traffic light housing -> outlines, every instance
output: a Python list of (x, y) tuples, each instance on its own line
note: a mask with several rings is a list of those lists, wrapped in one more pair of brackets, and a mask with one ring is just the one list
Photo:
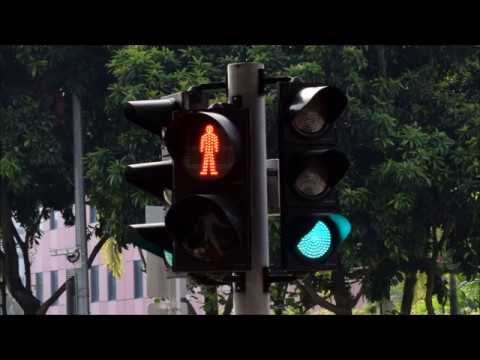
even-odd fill
[(227, 272), (248, 270), (250, 266), (250, 230), (249, 215), (250, 211), (249, 142), (249, 111), (232, 105), (224, 104), (218, 107), (202, 110), (174, 112), (173, 119), (167, 130), (166, 144), (174, 163), (174, 181), (173, 204), (167, 214), (165, 222), (174, 243), (173, 270), (179, 272)]
[(337, 142), (336, 123), (347, 104), (347, 99), (342, 92), (334, 87), (303, 83), (299, 81), (279, 83), (279, 109), (278, 107), (281, 214), (282, 268), (292, 271), (308, 271), (327, 270), (335, 267), (339, 248), (350, 232), (351, 228), (350, 222), (339, 213), (335, 189), (335, 185), (343, 178), (349, 166), (349, 162), (346, 156), (335, 148)]
[(193, 108), (201, 108), (206, 106), (206, 100), (200, 92), (192, 91), (185, 91), (164, 96), (159, 99), (130, 101), (126, 105), (124, 111), (125, 117), (130, 121), (157, 135), (162, 136), (162, 130), (169, 124), (172, 119), (173, 111), (177, 110)]
[(134, 123), (164, 138), (171, 160), (129, 165), (125, 173), (127, 181), (159, 198), (165, 197), (165, 190), (172, 189), (172, 203), (165, 218), (165, 223), (129, 225), (131, 241), (140, 247), (164, 258), (165, 262), (176, 272), (226, 272), (248, 270), (250, 266), (250, 200), (249, 111), (230, 104), (220, 104), (207, 108), (204, 98), (201, 94), (188, 92), (170, 95), (157, 100), (132, 101), (126, 105), (125, 116)]
[[(128, 165), (125, 174), (126, 178), (128, 182), (160, 199), (165, 199), (164, 191), (173, 189), (173, 164), (171, 160), (163, 161)], [(129, 239), (137, 246), (163, 258), (168, 268), (172, 266), (173, 243), (167, 231), (164, 223), (152, 223), (150, 224), (133, 224), (128, 226), (128, 231)]]
[[(124, 114), (128, 120), (157, 135), (163, 137), (164, 131), (171, 122), (174, 111), (180, 109), (202, 107), (206, 106), (206, 101), (199, 92), (189, 91), (172, 94), (153, 100), (130, 101), (125, 105)], [(165, 199), (165, 191), (173, 189), (173, 162), (169, 160), (161, 161), (128, 165), (125, 174), (126, 180), (133, 185), (163, 200)], [(141, 248), (163, 258), (167, 267), (171, 268), (173, 264), (173, 241), (164, 223), (153, 223), (149, 224), (135, 224), (129, 225), (127, 230), (130, 241)], [(159, 157), (161, 157), (161, 149), (159, 149)]]

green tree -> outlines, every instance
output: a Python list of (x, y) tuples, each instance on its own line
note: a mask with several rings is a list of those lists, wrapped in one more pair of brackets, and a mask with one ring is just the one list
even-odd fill
[[(55, 299), (49, 299), (43, 304), (33, 296), (31, 289), (29, 248), (41, 239), (40, 222), (50, 216), (54, 210), (61, 211), (68, 226), (74, 222), (71, 207), (73, 200), (72, 137), (72, 123), (69, 97), (74, 91), (81, 96), (83, 104), (83, 116), (86, 122), (86, 139), (87, 149), (94, 143), (101, 140), (102, 131), (98, 131), (104, 123), (103, 100), (109, 79), (105, 66), (112, 48), (104, 47), (1, 46), (0, 51), (0, 123), (2, 130), (0, 134), (0, 235), (2, 241), (0, 249), (0, 261), (4, 279), (9, 292), (27, 314), (44, 312)], [(17, 247), (21, 249), (25, 266), (25, 284), (22, 283), (18, 269)], [(19, 236), (13, 223), (13, 219), (25, 229), (25, 239)], [(58, 297), (61, 292), (57, 292), (53, 297)]]
[[(349, 307), (356, 303), (353, 294), (348, 294), (348, 281), (360, 281), (363, 285), (363, 292), (372, 301), (387, 301), (390, 297), (390, 288), (406, 278), (403, 296), (402, 313), (410, 313), (417, 271), (427, 273), (427, 292), (424, 300), (429, 313), (434, 313), (432, 298), (436, 294), (440, 303), (445, 300), (445, 283), (441, 276), (446, 270), (439, 260), (448, 256), (466, 273), (473, 275), (478, 269), (478, 231), (475, 226), (478, 216), (477, 202), (472, 196), (478, 189), (476, 159), (478, 152), (478, 93), (473, 83), (477, 73), (478, 49), (471, 47), (390, 47), (346, 46), (324, 47), (311, 46), (289, 49), (288, 57), (284, 48), (263, 46), (251, 50), (254, 60), (266, 62), (268, 70), (338, 86), (346, 92), (349, 98), (349, 106), (344, 116), (340, 132), (345, 135), (343, 147), (350, 155), (352, 166), (341, 194), (341, 201), (354, 226), (353, 233), (344, 250), (343, 263), (331, 274), (330, 281), (307, 282), (307, 290), (317, 303), (337, 313), (350, 313)], [(335, 300), (335, 307), (324, 302), (331, 294)], [(322, 299), (317, 297), (318, 293), (325, 295)], [(317, 275), (309, 280), (321, 278)]]

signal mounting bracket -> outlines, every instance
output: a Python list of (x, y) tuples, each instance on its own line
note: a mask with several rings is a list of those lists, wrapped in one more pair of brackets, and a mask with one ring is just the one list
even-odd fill
[(259, 69), (259, 81), (258, 94), (261, 96), (265, 95), (265, 90), (266, 86), (275, 84), (281, 82), (288, 82), (292, 80), (292, 78), (290, 77), (277, 77), (265, 78), (265, 76), (264, 69)]
[(246, 273), (244, 272), (237, 272), (232, 275), (232, 280), (234, 283), (236, 292), (241, 293), (245, 292), (246, 284)]
[[(287, 77), (272, 77), (266, 78), (264, 69), (259, 69), (258, 74), (258, 95), (262, 96), (265, 95), (265, 90), (266, 86), (275, 84), (279, 82), (288, 82), (293, 81), (294, 78), (286, 76)], [(228, 99), (228, 81), (223, 82), (216, 82), (198, 85), (190, 87), (188, 90), (189, 93), (200, 93), (204, 91), (214, 91), (225, 90)]]
[(263, 290), (266, 294), (269, 290), (269, 288), (272, 283), (283, 282), (290, 282), (296, 280), (298, 277), (290, 273), (280, 272), (281, 273), (276, 272), (272, 272), (270, 268), (268, 267), (263, 267)]

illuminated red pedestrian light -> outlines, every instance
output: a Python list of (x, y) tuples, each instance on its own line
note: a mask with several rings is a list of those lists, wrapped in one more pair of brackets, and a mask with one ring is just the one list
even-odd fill
[(172, 120), (167, 129), (165, 140), (174, 164), (174, 200), (165, 218), (165, 224), (174, 242), (173, 272), (221, 272), (244, 271), (250, 267), (250, 241), (249, 218), (252, 206), (250, 199), (251, 182), (249, 156), (249, 110), (228, 104), (218, 106), (203, 110), (190, 110), (174, 111)]
[(240, 136), (237, 126), (228, 118), (222, 114), (211, 111), (183, 111), (174, 113), (174, 120), (168, 130), (166, 142), (172, 156), (177, 162), (177, 169), (181, 168), (191, 177), (208, 183), (216, 182), (229, 177), (237, 176), (235, 171), (240, 165)]
[(200, 176), (217, 176), (218, 174), (216, 163), (216, 155), (219, 151), (219, 139), (212, 125), (207, 125), (203, 134), (200, 138), (200, 143), (199, 150), (202, 155), (202, 164), (200, 173)]

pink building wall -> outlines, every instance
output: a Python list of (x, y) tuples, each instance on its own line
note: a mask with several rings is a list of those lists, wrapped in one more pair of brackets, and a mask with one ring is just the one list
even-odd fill
[[(146, 273), (142, 273), (143, 289), (143, 297), (134, 299), (134, 260), (141, 260), (137, 249), (130, 247), (122, 252), (124, 272), (121, 278), (116, 280), (116, 300), (108, 301), (108, 277), (106, 265), (104, 264), (100, 253), (96, 256), (93, 265), (99, 265), (99, 302), (90, 302), (90, 314), (147, 314), (148, 305), (153, 301), (147, 297)], [(73, 248), (75, 244), (75, 227), (65, 227), (61, 214), (56, 214), (57, 228), (51, 230), (49, 220), (41, 224), (44, 234), (33, 254), (31, 270), (33, 290), (35, 295), (36, 279), (36, 273), (43, 273), (43, 302), (51, 296), (50, 271), (58, 271), (58, 286), (62, 285), (66, 279), (67, 269), (73, 269), (73, 264), (69, 263), (64, 255), (58, 256), (50, 256), (50, 249), (60, 249)], [(48, 314), (66, 314), (66, 294), (64, 293), (56, 304), (50, 307)], [(98, 241), (94, 236), (88, 243), (89, 254)], [(87, 224), (90, 217), (90, 208), (87, 206)]]

